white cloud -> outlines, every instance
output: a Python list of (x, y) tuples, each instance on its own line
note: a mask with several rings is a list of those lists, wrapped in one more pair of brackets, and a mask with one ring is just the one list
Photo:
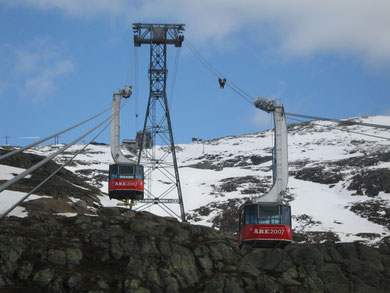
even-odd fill
[(0, 93), (4, 93), (8, 90), (18, 90), (22, 95), (30, 97), (36, 102), (44, 100), (48, 94), (53, 93), (56, 89), (56, 84), (60, 78), (71, 72), (74, 68), (74, 63), (68, 58), (64, 56), (59, 49), (52, 45), (51, 40), (41, 39), (37, 39), (29, 43), (25, 42), (22, 46), (13, 45), (3, 46), (2, 55), (2, 59), (6, 57), (7, 63), (0, 69), (0, 73), (4, 76), (0, 82)]
[(74, 67), (73, 63), (68, 60), (59, 60), (55, 62), (50, 66), (42, 68), (38, 68), (37, 72), (30, 76), (25, 79), (25, 85), (24, 89), (25, 94), (32, 95), (34, 101), (40, 101), (44, 99), (50, 93), (54, 92), (56, 89), (55, 83), (57, 78), (72, 71)]
[(387, 14), (390, 10), (390, 1), (386, 0), (369, 1), (365, 0), (322, 0), (318, 1), (308, 0), (199, 0), (137, 0), (131, 1), (115, 0), (1, 0), (9, 5), (26, 4), (43, 9), (59, 9), (67, 15), (78, 17), (98, 17), (103, 19), (112, 18), (122, 19), (127, 26), (129, 21), (146, 22), (178, 22), (185, 23), (188, 32), (195, 41), (202, 41), (209, 46), (211, 42), (221, 48), (228, 43), (244, 41), (239, 35), (251, 36), (252, 41), (269, 46), (283, 54), (303, 55), (331, 52), (341, 52), (355, 55), (369, 62), (379, 63), (383, 62), (390, 63), (390, 18)]
[(124, 0), (109, 0), (111, 1), (103, 0), (15, 0), (6, 0), (4, 1), (12, 2), (12, 6), (16, 2), (27, 4), (38, 7), (42, 9), (49, 9), (53, 8), (58, 9), (64, 12), (69, 15), (81, 17), (87, 17), (100, 16), (101, 14), (110, 15), (118, 15), (123, 13), (125, 11), (121, 11), (127, 6), (128, 1)]

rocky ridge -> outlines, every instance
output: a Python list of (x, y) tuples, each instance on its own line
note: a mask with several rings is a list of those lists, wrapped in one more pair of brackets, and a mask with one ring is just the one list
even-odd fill
[[(89, 213), (94, 213), (94, 209), (102, 205), (97, 195), (101, 194), (99, 189), (87, 183), (81, 178), (65, 168), (63, 168), (48, 181), (35, 191), (34, 194), (43, 197), (26, 201), (20, 205), (27, 211), (28, 215), (41, 214), (72, 213), (78, 213), (82, 214)], [(56, 162), (50, 161), (30, 174), (32, 176), (27, 176), (9, 187), (8, 190), (17, 191), (28, 193), (39, 184), (60, 167)], [(34, 154), (22, 152), (2, 160), (0, 164), (4, 165), (27, 169), (44, 159), (45, 157)], [(4, 154), (10, 150), (0, 149), (0, 155)], [(6, 182), (6, 180), (0, 180), (0, 184)]]
[(132, 211), (118, 208), (101, 208), (96, 216), (79, 215), (71, 218), (45, 215), (22, 218), (9, 217), (0, 223), (0, 291), (5, 293), (12, 292), (135, 292), (139, 293), (156, 292), (226, 292), (230, 293), (253, 292), (296, 292), (337, 293), (390, 292), (390, 252), (385, 248), (372, 248), (356, 243), (292, 244), (283, 249), (238, 249), (236, 239), (229, 235), (207, 227), (181, 223), (171, 218), (160, 217), (144, 212), (136, 213)]

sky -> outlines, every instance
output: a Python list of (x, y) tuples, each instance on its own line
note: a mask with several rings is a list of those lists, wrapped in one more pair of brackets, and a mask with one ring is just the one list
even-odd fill
[[(168, 47), (168, 95), (175, 143), (189, 143), (192, 137), (207, 139), (257, 132), (272, 127), (270, 115), (260, 111), (228, 88), (220, 89), (217, 79), (192, 53), (187, 44), (191, 45), (229, 80), (254, 97), (267, 97), (281, 100), (287, 112), (332, 118), (342, 118), (373, 115), (390, 115), (390, 2), (386, 0), (329, 0), (323, 1), (301, 0), (240, 0), (144, 0), (0, 0), (0, 145), (5, 144), (6, 135), (10, 145), (26, 145), (38, 137), (43, 138), (84, 120), (110, 107), (113, 92), (130, 84), (135, 92), (122, 111), (121, 138), (134, 139), (136, 131), (142, 128), (149, 92), (147, 73), (149, 65), (149, 47), (145, 46), (135, 49), (133, 43), (132, 23), (176, 23), (185, 24), (183, 48)], [(93, 122), (82, 128), (59, 138), (60, 143), (68, 143), (99, 122)], [(96, 141), (109, 143), (109, 128)], [(179, 59), (175, 74), (175, 59)]]

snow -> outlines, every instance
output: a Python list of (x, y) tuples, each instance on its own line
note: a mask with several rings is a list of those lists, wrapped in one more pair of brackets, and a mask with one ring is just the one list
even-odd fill
[(55, 213), (55, 215), (63, 216), (68, 217), (72, 217), (77, 216), (77, 213)]
[[(328, 231), (337, 232), (341, 241), (350, 241), (361, 240), (361, 237), (354, 236), (354, 234), (361, 233), (376, 233), (380, 234), (389, 232), (381, 225), (373, 223), (355, 214), (347, 208), (351, 200), (351, 195), (344, 191), (335, 192), (326, 185), (290, 178), (289, 184), (289, 188), (295, 190), (299, 190), (296, 199), (290, 203), (293, 213), (299, 215), (306, 214), (311, 215), (314, 221), (320, 221), (320, 223), (305, 229), (307, 231)], [(293, 228), (300, 228), (298, 223), (293, 222)], [(358, 198), (362, 200), (370, 198), (362, 196)]]
[[(2, 214), (9, 208), (16, 203), (27, 194), (23, 192), (4, 190), (0, 195), (0, 214)], [(23, 208), (19, 206), (12, 211), (7, 215), (12, 216), (24, 217), (27, 216), (27, 213), (24, 208)], [(36, 199), (45, 198), (52, 198), (49, 196), (40, 196), (32, 194), (24, 201), (28, 201)]]
[[(258, 165), (251, 164), (241, 167), (225, 167), (220, 171), (205, 169), (197, 169), (189, 166), (209, 160), (209, 163), (222, 164), (226, 161), (240, 156), (248, 159), (252, 156), (271, 156), (273, 137), (273, 131), (245, 135), (236, 137), (232, 136), (203, 142), (177, 145), (177, 157), (185, 211), (189, 212), (213, 202), (223, 203), (230, 199), (241, 199), (249, 195), (241, 195), (241, 190), (249, 185), (241, 185), (236, 192), (215, 192), (225, 178), (251, 176), (263, 179), (271, 176), (271, 161)], [(348, 207), (353, 203), (370, 199), (365, 196), (352, 196), (353, 191), (345, 189), (353, 173), (361, 170), (358, 166), (354, 170), (352, 167), (345, 172), (345, 182), (341, 182), (332, 188), (328, 185), (300, 180), (290, 176), (288, 188), (294, 199), (290, 202), (294, 216), (308, 215), (314, 223), (309, 225), (301, 221), (292, 221), (296, 230), (332, 232), (336, 233), (342, 241), (368, 240), (355, 235), (359, 233), (377, 233), (384, 236), (390, 235), (390, 231), (386, 227), (369, 221), (350, 211)], [(368, 153), (381, 153), (389, 150), (390, 140), (389, 130), (353, 125), (338, 126), (338, 123), (326, 121), (316, 121), (309, 123), (289, 126), (289, 153), (290, 171), (299, 170), (298, 162), (305, 161), (304, 167), (321, 165), (327, 170), (331, 170), (329, 163), (348, 158), (364, 156)], [(75, 165), (66, 167), (73, 172), (87, 169), (93, 171), (92, 176), (96, 174), (107, 174), (108, 166), (113, 163), (108, 145), (89, 145), (86, 150), (75, 159)], [(153, 172), (151, 193), (158, 195), (171, 187), (169, 178), (161, 172)], [(354, 117), (355, 121), (378, 124), (390, 125), (390, 116)], [(118, 201), (109, 199), (107, 195), (108, 182), (101, 182), (100, 190), (104, 193), (98, 197), (103, 206), (117, 206)], [(55, 146), (41, 146), (31, 152), (39, 154), (49, 155), (62, 146)], [(71, 157), (84, 146), (78, 145), (69, 148), (67, 153), (55, 159), (59, 162)], [(218, 214), (219, 210), (214, 210), (210, 215), (203, 217), (198, 224), (211, 226), (211, 219)], [(0, 177), (12, 178), (12, 173), (20, 173), (20, 170), (0, 168)], [(166, 212), (157, 205), (150, 205), (146, 210), (166, 217)], [(381, 162), (376, 165), (367, 169), (390, 168), (390, 162)], [(178, 204), (169, 206), (175, 213), (180, 214)], [(177, 193), (173, 192), (164, 198), (177, 198)], [(156, 146), (156, 158), (161, 154), (161, 148)], [(363, 134), (381, 136), (387, 139), (362, 135)], [(216, 155), (214, 159), (209, 158)], [(135, 208), (143, 205), (139, 204)]]
[[(25, 171), (26, 169), (14, 167), (6, 165), (1, 165), (0, 163), (0, 180), (9, 180), (15, 177), (14, 173), (15, 174), (17, 175)], [(24, 177), (26, 178), (26, 179), (31, 177), (31, 175), (28, 175)]]

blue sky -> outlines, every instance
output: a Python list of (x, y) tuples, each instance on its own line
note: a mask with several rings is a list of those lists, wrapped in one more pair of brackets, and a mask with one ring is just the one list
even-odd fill
[[(9, 144), (22, 145), (32, 142), (27, 137), (45, 137), (96, 114), (110, 106), (113, 92), (130, 82), (138, 91), (137, 104), (135, 94), (123, 110), (121, 138), (134, 138), (136, 130), (142, 127), (149, 87), (147, 77), (149, 51), (146, 45), (138, 49), (138, 83), (135, 85), (134, 54), (131, 24), (135, 22), (158, 23), (182, 23), (186, 24), (184, 36), (203, 56), (230, 80), (254, 97), (280, 98), (288, 112), (335, 118), (341, 118), (368, 115), (390, 115), (390, 1), (341, 0), (313, 1), (309, 0), (281, 1), (243, 0), (239, 1), (205, 0), (130, 1), (120, 0), (0, 0), (0, 144), (4, 144), (6, 136), (10, 136)], [(175, 143), (187, 143), (195, 136), (206, 139), (254, 132), (271, 127), (270, 117), (255, 109), (228, 88), (221, 90), (215, 77), (198, 61), (185, 44), (181, 47), (173, 98), (169, 96)], [(177, 49), (170, 46), (168, 60), (168, 96), (171, 92), (174, 63)], [(60, 137), (60, 142), (69, 142), (85, 129)], [(108, 129), (98, 141), (108, 142), (109, 134)], [(140, 117), (135, 119), (136, 111)]]

